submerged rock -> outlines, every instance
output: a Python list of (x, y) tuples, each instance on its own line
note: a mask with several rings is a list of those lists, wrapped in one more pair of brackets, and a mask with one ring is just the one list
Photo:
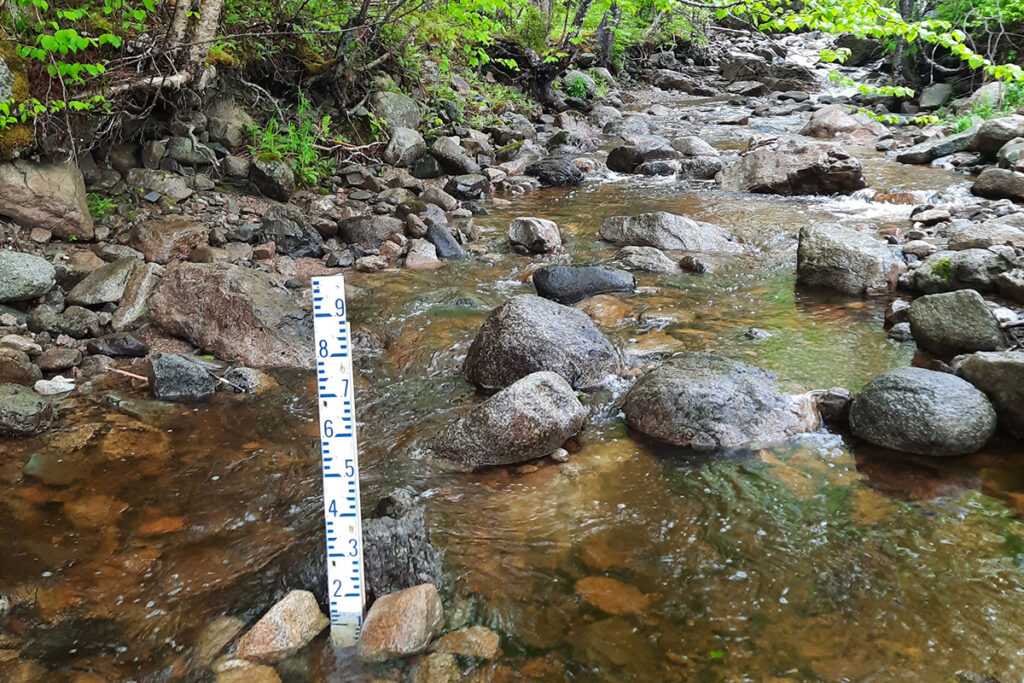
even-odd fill
[(595, 266), (586, 267), (580, 266), (549, 266), (537, 270), (533, 275), (533, 281), (539, 295), (565, 305), (570, 305), (595, 295), (614, 292), (633, 292), (636, 283), (633, 275), (625, 271)]
[(357, 652), (361, 659), (371, 662), (381, 662), (394, 658), (412, 655), (425, 651), (443, 624), (443, 606), (434, 585), (427, 583), (381, 597), (371, 607), (364, 622)]
[(500, 652), (499, 647), (500, 641), (498, 635), (486, 627), (477, 625), (457, 630), (446, 634), (432, 644), (431, 651), (490, 660), (496, 658)]
[(859, 161), (833, 145), (775, 138), (759, 139), (755, 137), (738, 161), (726, 166), (716, 177), (721, 189), (757, 193), (789, 195), (846, 194), (867, 187)]
[(715, 253), (731, 253), (740, 251), (742, 247), (730, 233), (720, 226), (690, 219), (686, 217), (665, 212), (657, 212), (631, 216), (618, 216), (605, 219), (599, 231), (599, 237), (618, 246), (647, 246), (666, 250), (693, 251)]
[(380, 501), (374, 511), (363, 523), (363, 553), (367, 601), (372, 602), (381, 596), (425, 583), (435, 583), (440, 580), (441, 569), (438, 555), (431, 544), (423, 507), (415, 504), (412, 492), (399, 488)]
[(924, 455), (947, 456), (966, 455), (979, 450), (995, 432), (996, 414), (985, 395), (965, 380), (950, 374), (910, 367), (887, 372), (872, 379), (854, 399), (850, 409), (850, 427), (855, 435), (877, 446), (894, 450)]
[(919, 347), (941, 356), (949, 356), (976, 351), (991, 351), (1005, 348), (1005, 338), (998, 322), (992, 314), (981, 295), (974, 290), (964, 289), (957, 291), (923, 296), (912, 302), (909, 312), (909, 320), (912, 334)]
[(531, 295), (521, 295), (512, 298), (492, 311), (472, 343), (465, 361), (465, 370), (469, 380), (479, 387), (487, 389), (503, 388), (521, 378), (538, 371), (552, 371), (562, 376), (575, 389), (585, 389), (599, 385), (620, 367), (618, 353), (585, 313), (543, 298)]
[(150, 385), (156, 398), (160, 400), (183, 403), (198, 403), (207, 401), (215, 393), (215, 384), (212, 377), (203, 367), (185, 357), (169, 354), (156, 354), (150, 361), (149, 377)]
[(150, 309), (153, 320), (168, 333), (185, 339), (201, 349), (225, 359), (256, 367), (311, 367), (313, 363), (311, 319), (308, 312), (298, 306), (289, 293), (265, 273), (227, 264), (202, 264), (182, 263), (170, 268), (150, 300)]
[(956, 359), (954, 363), (962, 377), (987, 395), (996, 411), (1000, 425), (1008, 432), (1018, 438), (1024, 438), (1024, 351), (1006, 351), (1004, 352), (980, 352)]
[(648, 436), (675, 445), (702, 451), (751, 447), (784, 441), (817, 426), (817, 417), (806, 403), (780, 393), (775, 385), (775, 376), (766, 370), (736, 362), (714, 354), (688, 352), (674, 358), (640, 378), (626, 396), (624, 408), (627, 425)]
[(467, 413), (444, 428), (433, 442), (433, 451), (437, 456), (468, 470), (489, 466), (521, 463), (548, 455), (579, 431), (588, 412), (567, 382), (559, 375), (552, 372), (536, 372), (520, 379), (474, 407)]
[(805, 225), (800, 228), (797, 258), (797, 279), (801, 284), (830, 288), (846, 294), (857, 295), (882, 295), (895, 291), (899, 277), (906, 269), (906, 265), (893, 249), (884, 242), (863, 233), (839, 226), (824, 227), (813, 225)]
[(293, 590), (271, 608), (239, 641), (234, 657), (268, 665), (275, 664), (297, 653), (304, 647), (329, 624), (328, 618), (323, 615), (313, 594), (303, 590)]
[(18, 437), (34, 435), (44, 430), (53, 419), (54, 411), (50, 401), (36, 393), (30, 388), (15, 384), (0, 384), (0, 436), (11, 437)]

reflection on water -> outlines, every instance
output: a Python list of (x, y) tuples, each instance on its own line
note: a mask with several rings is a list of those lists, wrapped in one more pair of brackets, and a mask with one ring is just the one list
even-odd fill
[[(850, 200), (753, 197), (661, 180), (613, 178), (569, 191), (544, 191), (478, 220), (494, 257), (447, 265), (435, 271), (352, 274), (350, 315), (357, 332), (364, 498), (368, 506), (392, 486), (408, 485), (421, 494), (444, 562), (448, 627), (483, 623), (502, 635), (503, 658), (485, 666), (480, 680), (670, 681), (949, 680), (957, 673), (1019, 680), (1024, 674), (1024, 526), (1013, 516), (1024, 507), (1023, 456), (1015, 444), (999, 444), (972, 458), (936, 461), (852, 448), (841, 436), (815, 433), (786, 448), (697, 459), (628, 434), (614, 406), (624, 386), (594, 395), (594, 417), (576, 441), (571, 461), (454, 476), (433, 466), (421, 449), (438, 427), (479, 399), (460, 373), (467, 346), (489, 310), (515, 293), (532, 291), (527, 277), (540, 263), (608, 263), (616, 250), (595, 236), (606, 216), (666, 209), (726, 225), (748, 244), (746, 255), (717, 263), (714, 275), (638, 276), (641, 294), (604, 297), (594, 313), (612, 340), (634, 354), (707, 348), (773, 370), (790, 392), (838, 385), (857, 389), (876, 373), (911, 362), (911, 350), (887, 340), (880, 326), (884, 302), (852, 301), (794, 288), (795, 233), (805, 222), (902, 223), (910, 206)], [(322, 589), (318, 462), (310, 378), (282, 373), (277, 388), (259, 397), (220, 396), (197, 410), (151, 403), (116, 381), (62, 405), (60, 427), (43, 437), (0, 443), (0, 522), (7, 531), (0, 559), (0, 679), (78, 680), (87, 671), (114, 680), (196, 680), (206, 670), (198, 651), (202, 628), (224, 614), (252, 620), (289, 586)], [(561, 254), (531, 259), (506, 252), (504, 244), (509, 219), (534, 214), (558, 221), (568, 248)], [(398, 676), (392, 667), (365, 672), (321, 638), (287, 667), (298, 680), (352, 680), (371, 675)], [(894, 166), (877, 157), (867, 165), (874, 187), (913, 189), (944, 187), (954, 180), (942, 171)], [(760, 342), (742, 335), (751, 326), (771, 334)], [(114, 388), (121, 399), (99, 398)]]

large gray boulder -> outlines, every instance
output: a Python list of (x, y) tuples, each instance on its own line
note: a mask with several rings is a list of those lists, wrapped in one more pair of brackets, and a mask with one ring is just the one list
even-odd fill
[(632, 216), (617, 216), (606, 219), (599, 230), (599, 237), (618, 246), (647, 246), (667, 250), (715, 253), (732, 253), (741, 251), (742, 247), (728, 231), (717, 225), (693, 220), (686, 217), (665, 212), (657, 212)]
[(979, 450), (995, 432), (996, 414), (985, 395), (966, 381), (951, 374), (910, 367), (889, 371), (872, 379), (855, 398), (850, 408), (850, 427), (855, 435), (875, 445), (893, 450), (924, 455), (947, 456), (966, 455)]
[(1024, 115), (1012, 115), (986, 121), (980, 125), (968, 148), (972, 151), (977, 151), (990, 158), (994, 158), (1001, 148), (1008, 142), (1017, 138), (1024, 137)]
[(947, 104), (954, 94), (954, 85), (951, 83), (935, 83), (922, 89), (920, 95), (919, 106), (922, 110), (927, 111), (937, 109)]
[(979, 175), (971, 189), (972, 193), (982, 197), (994, 199), (1010, 199), (1016, 202), (1024, 202), (1024, 173), (1017, 172), (1012, 170), (999, 168), (988, 168)]
[(580, 430), (588, 412), (564, 378), (553, 372), (543, 371), (527, 375), (474, 407), (467, 413), (444, 428), (433, 442), (433, 451), (436, 456), (467, 470), (490, 466), (514, 464), (549, 455)]
[(138, 259), (128, 257), (116, 260), (93, 271), (70, 291), (67, 296), (68, 303), (86, 306), (91, 306), (109, 303), (117, 303), (123, 296), (127, 282), (136, 269), (144, 263)]
[(983, 223), (969, 225), (952, 234), (949, 239), (948, 249), (957, 251), (967, 249), (987, 249), (992, 246), (1005, 245), (1024, 248), (1024, 230), (1014, 226), (1003, 223), (997, 218)]
[(1017, 438), (1024, 438), (1024, 351), (1006, 351), (1004, 352), (979, 352), (956, 359), (957, 370), (962, 377), (988, 396), (997, 414), (999, 422), (1004, 429)]
[(298, 306), (288, 291), (276, 283), (271, 276), (261, 272), (228, 264), (204, 264), (182, 263), (169, 269), (149, 301), (151, 318), (168, 333), (185, 339), (200, 349), (222, 358), (254, 367), (313, 367), (311, 319), (309, 312)]
[(977, 125), (965, 131), (944, 137), (927, 140), (900, 152), (896, 157), (897, 161), (907, 164), (927, 164), (935, 159), (967, 150), (978, 130)]
[(87, 204), (84, 180), (81, 172), (76, 165), (60, 164), (41, 164), (25, 160), (17, 160), (0, 164), (0, 214), (27, 228), (42, 228), (48, 230), (55, 236), (62, 239), (91, 240), (94, 236), (94, 223)]
[(487, 389), (500, 389), (534, 372), (551, 371), (561, 375), (575, 389), (593, 388), (620, 369), (619, 354), (584, 312), (534, 295), (521, 295), (512, 298), (492, 311), (469, 348), (465, 363), (465, 370), (469, 380), (479, 387)]
[(399, 127), (417, 130), (422, 120), (419, 107), (415, 100), (404, 94), (387, 91), (380, 91), (373, 94), (370, 99), (371, 106), (377, 117), (385, 123), (390, 131)]
[(56, 270), (47, 260), (33, 255), (0, 249), (0, 303), (30, 300), (43, 295), (50, 291), (56, 283)]
[(800, 133), (809, 137), (821, 139), (830, 139), (841, 138), (865, 141), (888, 135), (889, 131), (884, 125), (862, 114), (851, 114), (844, 105), (831, 105), (815, 111)]
[(912, 302), (909, 313), (909, 320), (913, 337), (920, 348), (941, 356), (951, 356), (961, 353), (998, 350), (1005, 348), (1006, 342), (999, 324), (978, 292), (968, 289), (923, 296)]
[(617, 253), (616, 258), (624, 267), (634, 270), (661, 273), (677, 273), (681, 270), (678, 264), (658, 248), (643, 246), (625, 246)]
[(802, 284), (833, 289), (846, 294), (857, 295), (883, 295), (894, 291), (900, 275), (906, 270), (906, 265), (896, 252), (884, 242), (861, 232), (839, 226), (824, 226), (806, 225), (800, 229), (797, 257), (797, 279)]
[(634, 173), (640, 165), (646, 162), (658, 160), (675, 159), (683, 156), (667, 139), (656, 136), (644, 136), (636, 139), (632, 144), (620, 146), (612, 149), (608, 156), (606, 163), (609, 170), (622, 173)]
[(384, 152), (384, 159), (389, 165), (400, 167), (406, 167), (411, 165), (415, 159), (425, 152), (427, 148), (423, 137), (415, 130), (408, 128), (398, 127), (393, 130), (389, 143)]
[(770, 194), (791, 195), (846, 194), (867, 187), (859, 161), (849, 155), (840, 148), (827, 143), (819, 143), (773, 137), (755, 137), (738, 160), (726, 166), (716, 177), (719, 184), (725, 190)]
[(626, 396), (624, 408), (627, 425), (652, 438), (678, 446), (703, 451), (752, 447), (784, 441), (817, 426), (817, 415), (808, 403), (782, 394), (775, 385), (775, 376), (769, 371), (708, 353), (688, 352), (674, 358), (640, 378)]
[(943, 292), (966, 288), (972, 288), (981, 291), (994, 291), (998, 286), (999, 277), (1012, 266), (1003, 256), (986, 249), (971, 248), (958, 251), (941, 251), (933, 253), (908, 274), (906, 284), (912, 289), (926, 293)]
[(354, 244), (366, 250), (379, 249), (382, 243), (394, 234), (405, 234), (405, 222), (400, 219), (388, 216), (374, 215), (363, 215), (345, 219), (339, 223), (339, 236), (347, 244)]
[(634, 276), (626, 271), (596, 266), (549, 266), (534, 271), (533, 282), (539, 295), (565, 305), (570, 305), (596, 295), (614, 292), (632, 292), (636, 284)]

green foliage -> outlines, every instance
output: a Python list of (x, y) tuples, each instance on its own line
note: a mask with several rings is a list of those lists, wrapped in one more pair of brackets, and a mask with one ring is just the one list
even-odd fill
[(276, 117), (270, 119), (264, 127), (254, 126), (249, 130), (254, 139), (250, 150), (255, 158), (263, 160), (281, 160), (289, 162), (298, 184), (307, 187), (314, 187), (333, 172), (335, 167), (333, 158), (319, 145), (319, 141), (328, 135), (331, 121), (329, 115), (317, 119), (309, 102), (304, 95), (300, 94), (298, 107), (294, 118), (284, 127)]
[(93, 192), (86, 195), (87, 205), (90, 213), (95, 219), (100, 219), (113, 214), (116, 209), (116, 204), (113, 199), (105, 197)]
[(566, 88), (566, 94), (572, 97), (580, 99), (586, 99), (589, 93), (585, 80), (581, 76), (577, 75), (568, 85)]

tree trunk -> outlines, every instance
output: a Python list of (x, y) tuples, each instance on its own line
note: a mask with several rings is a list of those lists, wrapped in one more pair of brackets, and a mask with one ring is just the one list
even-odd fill
[(217, 36), (224, 0), (201, 0), (199, 10), (199, 17), (193, 31), (189, 63), (192, 70), (197, 72), (202, 69), (211, 48)]
[(616, 0), (612, 0), (602, 19), (602, 20), (595, 33), (596, 42), (599, 49), (599, 60), (601, 65), (607, 68), (612, 62), (615, 38), (615, 29), (618, 25), (622, 15), (622, 11)]

